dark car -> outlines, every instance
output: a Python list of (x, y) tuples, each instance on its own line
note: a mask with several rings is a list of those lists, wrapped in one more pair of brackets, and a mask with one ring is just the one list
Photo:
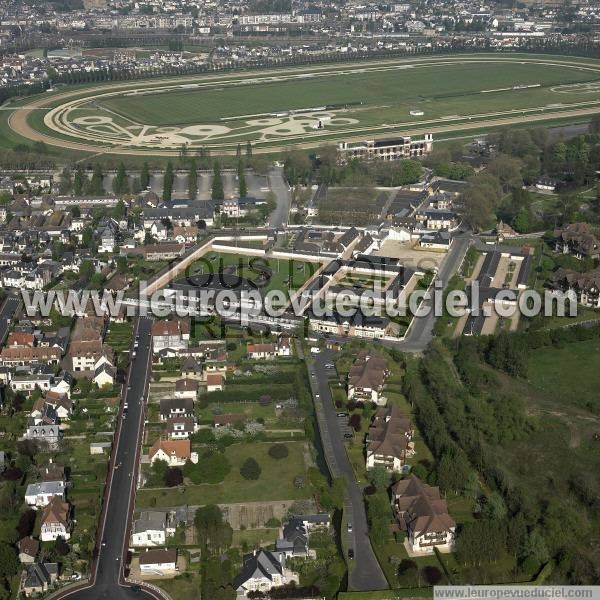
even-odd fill
[(348, 558), (351, 560), (355, 559), (354, 558), (354, 551), (352, 548), (348, 550)]

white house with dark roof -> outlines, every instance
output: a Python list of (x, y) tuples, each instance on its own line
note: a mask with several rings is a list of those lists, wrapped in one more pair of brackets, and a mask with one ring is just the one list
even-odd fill
[(41, 508), (47, 506), (54, 497), (57, 497), (64, 500), (65, 496), (65, 485), (64, 481), (42, 481), (44, 482), (33, 483), (28, 485), (25, 494), (25, 502), (31, 507), (35, 509)]
[(241, 572), (233, 579), (233, 586), (239, 597), (247, 597), (248, 592), (269, 592), (272, 588), (279, 587), (286, 585), (293, 581), (297, 582), (298, 578), (296, 574), (285, 568), (285, 554), (260, 549), (251, 554), (245, 555), (243, 561), (244, 565)]

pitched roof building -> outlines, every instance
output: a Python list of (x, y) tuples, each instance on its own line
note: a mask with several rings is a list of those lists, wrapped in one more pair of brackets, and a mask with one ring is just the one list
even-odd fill
[(453, 547), (456, 524), (448, 512), (446, 501), (441, 498), (439, 488), (427, 485), (414, 475), (408, 478), (398, 481), (392, 488), (392, 501), (399, 524), (406, 530), (408, 535), (407, 542), (413, 552), (421, 554), (433, 554), (436, 547), (441, 551), (451, 551)]
[(69, 517), (70, 509), (70, 505), (58, 497), (53, 497), (42, 513), (40, 537), (42, 541), (53, 541), (60, 537), (67, 541), (70, 537), (70, 521)]
[(397, 406), (393, 404), (390, 408), (379, 408), (367, 433), (366, 445), (366, 465), (368, 469), (378, 466), (383, 466), (389, 471), (401, 472), (408, 457), (414, 454), (414, 443), (411, 441), (414, 433), (413, 426), (409, 417), (404, 414)]
[(347, 394), (349, 400), (373, 402), (380, 405), (385, 405), (386, 401), (382, 394), (383, 388), (390, 373), (385, 358), (378, 356), (371, 355), (367, 352), (363, 351), (357, 357), (348, 374), (348, 383)]
[(157, 460), (162, 460), (166, 462), (171, 466), (183, 466), (189, 459), (193, 462), (197, 462), (197, 454), (191, 452), (191, 444), (189, 440), (159, 440), (154, 443), (149, 452), (150, 463), (152, 464)]
[(600, 231), (589, 224), (582, 222), (567, 225), (554, 231), (555, 251), (573, 255), (578, 259), (589, 258), (596, 259), (600, 258)]

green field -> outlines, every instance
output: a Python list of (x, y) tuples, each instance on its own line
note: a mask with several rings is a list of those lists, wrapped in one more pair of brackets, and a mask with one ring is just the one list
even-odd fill
[[(257, 257), (256, 268), (265, 266), (273, 272), (266, 286), (260, 288), (266, 293), (272, 290), (297, 290), (314, 274), (319, 265), (313, 263), (297, 260)], [(198, 261), (191, 265), (188, 275), (213, 273), (217, 274), (230, 267), (237, 267), (237, 276), (255, 282), (260, 274), (250, 266), (251, 257), (224, 252), (211, 252), (204, 256)]]
[[(215, 503), (228, 503), (304, 499), (311, 497), (312, 491), (308, 486), (301, 488), (294, 487), (295, 476), (306, 476), (308, 466), (305, 462), (305, 456), (309, 451), (305, 442), (286, 442), (290, 455), (284, 460), (273, 459), (268, 454), (271, 443), (252, 442), (235, 444), (227, 448), (225, 453), (231, 465), (231, 471), (221, 484), (186, 485), (182, 492), (178, 488), (144, 489), (138, 490), (136, 508), (144, 508), (152, 506), (172, 506), (181, 504), (200, 505)], [(253, 481), (244, 479), (239, 472), (240, 465), (250, 456), (254, 457), (262, 468), (260, 479)]]
[[(32, 128), (50, 135), (57, 142), (79, 142), (78, 150), (91, 151), (100, 145), (117, 147), (124, 152), (175, 154), (184, 143), (191, 148), (210, 147), (216, 152), (231, 153), (238, 145), (251, 141), (263, 152), (276, 151), (295, 144), (314, 146), (340, 139), (361, 140), (383, 135), (420, 135), (429, 131), (450, 136), (459, 131), (474, 131), (500, 125), (517, 125), (527, 119), (554, 122), (560, 118), (579, 119), (589, 117), (600, 105), (600, 64), (590, 59), (498, 53), (431, 57), (382, 59), (365, 62), (348, 62), (341, 65), (316, 65), (230, 74), (215, 74), (72, 88), (37, 98), (37, 110), (29, 110), (26, 118)], [(17, 121), (14, 132), (30, 137)], [(423, 114), (409, 114), (416, 108)]]
[[(584, 71), (574, 71), (565, 67), (515, 63), (493, 64), (484, 63), (425, 66), (394, 70), (377, 70), (353, 73), (343, 68), (329, 73), (325, 76), (309, 76), (305, 79), (286, 81), (264, 81), (226, 86), (216, 84), (210, 88), (191, 90), (177, 90), (132, 96), (117, 96), (100, 100), (100, 105), (138, 123), (163, 126), (216, 121), (224, 118), (320, 107), (336, 104), (358, 104), (357, 110), (377, 111), (361, 120), (374, 123), (388, 119), (409, 118), (409, 110), (417, 107), (425, 110), (434, 117), (457, 112), (473, 112), (473, 101), (476, 96), (478, 109), (500, 110), (521, 106), (533, 106), (552, 97), (543, 87), (560, 84), (598, 80), (598, 75)], [(480, 94), (485, 90), (540, 83), (541, 88)]]

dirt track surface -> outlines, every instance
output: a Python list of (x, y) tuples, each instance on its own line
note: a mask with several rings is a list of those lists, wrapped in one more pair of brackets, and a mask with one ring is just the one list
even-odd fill
[[(75, 151), (96, 154), (109, 154), (147, 156), (178, 156), (179, 149), (142, 149), (116, 145), (101, 145), (63, 139), (34, 129), (28, 122), (28, 116), (31, 110), (43, 109), (59, 100), (71, 100), (80, 96), (92, 96), (95, 92), (102, 93), (122, 89), (139, 89), (173, 83), (180, 84), (189, 81), (198, 81), (199, 75), (194, 76), (109, 84), (71, 90), (39, 98), (21, 107), (16, 107), (8, 119), (9, 126), (13, 132), (32, 141), (41, 141), (49, 145), (57, 146)], [(506, 126), (568, 118), (570, 119), (598, 114), (600, 106), (594, 105), (584, 107), (559, 110), (548, 109), (541, 113), (529, 114), (525, 110), (522, 115), (501, 116), (502, 112), (473, 117), (468, 120), (440, 125), (417, 125), (413, 128), (401, 128), (402, 135), (418, 136), (429, 132), (435, 135), (493, 127)], [(332, 65), (320, 65), (311, 69), (304, 67), (285, 69), (209, 75), (201, 76), (202, 81), (226, 79), (244, 79), (268, 75), (279, 75), (308, 72), (326, 72), (332, 69)], [(580, 68), (588, 67), (592, 70), (600, 70), (600, 65), (572, 59), (565, 57), (537, 59), (513, 55), (512, 60), (519, 62), (536, 60)], [(282, 139), (281, 145), (261, 147), (257, 146), (253, 152), (264, 154), (282, 152), (288, 149), (293, 143)], [(489, 57), (478, 55), (460, 55), (458, 56), (439, 57), (437, 61), (493, 60), (493, 56)], [(345, 65), (344, 69), (353, 69), (380, 64), (398, 64), (398, 59), (360, 62)], [(316, 138), (308, 142), (294, 143), (294, 148), (307, 149), (334, 142), (332, 140)], [(364, 133), (358, 136), (344, 136), (344, 141), (357, 142), (366, 139)], [(437, 59), (427, 58), (405, 59), (402, 63), (427, 62)], [(235, 154), (234, 150), (229, 151), (218, 149), (219, 154)], [(509, 56), (496, 54), (496, 58), (501, 57), (506, 60)]]

